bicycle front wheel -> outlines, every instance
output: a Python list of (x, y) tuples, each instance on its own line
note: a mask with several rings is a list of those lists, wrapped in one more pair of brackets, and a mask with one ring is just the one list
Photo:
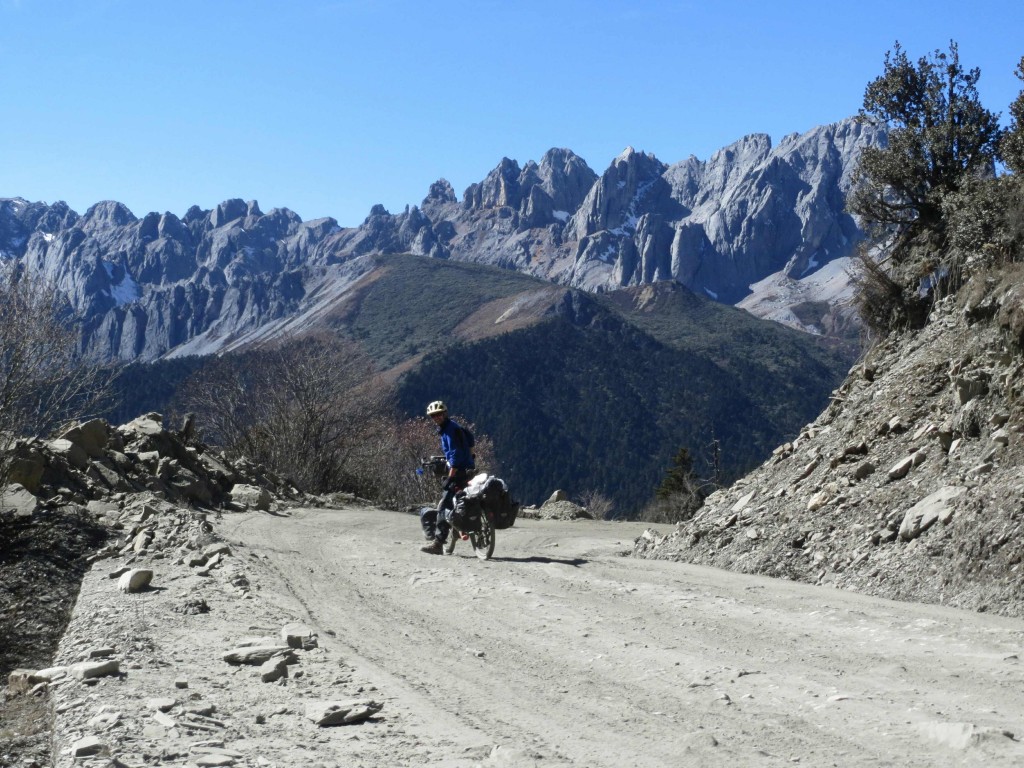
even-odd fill
[(487, 560), (492, 556), (495, 544), (495, 531), (486, 515), (481, 515), (480, 530), (476, 533), (470, 533), (470, 541), (477, 557), (482, 560)]

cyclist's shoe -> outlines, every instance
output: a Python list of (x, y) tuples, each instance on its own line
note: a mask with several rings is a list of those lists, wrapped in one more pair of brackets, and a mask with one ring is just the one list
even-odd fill
[(426, 553), (439, 555), (443, 553), (443, 542), (437, 539), (435, 539), (423, 546), (420, 551)]

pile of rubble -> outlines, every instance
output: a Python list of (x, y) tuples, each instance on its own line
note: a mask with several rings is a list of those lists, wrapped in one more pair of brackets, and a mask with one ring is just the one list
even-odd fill
[[(215, 523), (227, 512), (253, 509), (280, 512), (293, 505), (324, 502), (304, 495), (287, 482), (247, 460), (231, 461), (193, 439), (188, 424), (180, 432), (164, 429), (160, 414), (149, 414), (117, 428), (99, 419), (75, 425), (53, 440), (21, 440), (15, 444), (6, 487), (0, 489), (0, 592), (9, 597), (0, 609), (0, 672), (9, 684), (0, 703), (0, 765), (137, 765), (184, 755), (199, 765), (230, 765), (238, 759), (216, 745), (242, 729), (210, 703), (235, 667), (257, 664), (253, 683), (261, 686), (279, 681), (293, 667), (326, 662), (309, 632), (296, 627), (294, 619), (254, 599), (249, 573), (215, 532)], [(371, 701), (327, 700), (312, 704), (305, 716), (322, 725), (372, 716), (379, 706)], [(224, 650), (197, 661), (190, 657), (218, 641)], [(223, 628), (223, 638), (203, 637), (203, 626)], [(265, 719), (292, 711), (279, 705), (268, 706)], [(252, 637), (254, 626), (273, 630), (273, 638)], [(202, 621), (212, 610), (221, 612), (216, 621)], [(253, 697), (243, 684), (239, 695)]]
[(635, 556), (700, 563), (746, 572), (830, 585), (895, 599), (937, 603), (1016, 616), (1024, 615), (1024, 478), (1019, 471), (1024, 461), (1024, 292), (1018, 271), (982, 276), (934, 308), (928, 325), (920, 331), (892, 336), (871, 351), (833, 395), (830, 406), (792, 441), (780, 446), (766, 463), (731, 487), (711, 495), (697, 514), (665, 537), (648, 530), (634, 545)]
[(533, 519), (562, 520), (572, 520), (581, 519), (590, 520), (594, 519), (587, 509), (571, 501), (564, 490), (556, 490), (542, 505), (521, 507), (519, 517)]
[(151, 413), (116, 428), (100, 418), (73, 426), (54, 440), (20, 439), (13, 448), (7, 488), (0, 495), (0, 505), (18, 515), (31, 515), (40, 504), (50, 508), (79, 504), (98, 516), (124, 505), (129, 496), (148, 494), (175, 504), (239, 510), (249, 506), (268, 510), (272, 499), (299, 500), (303, 495), (289, 483), (245, 459), (232, 462), (193, 439), (189, 423), (179, 432), (164, 429), (161, 414)]

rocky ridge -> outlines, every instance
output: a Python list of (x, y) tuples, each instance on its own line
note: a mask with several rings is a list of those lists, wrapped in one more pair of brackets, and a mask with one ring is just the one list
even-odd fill
[(1024, 585), (1020, 573), (1024, 559), (1024, 479), (1019, 472), (1024, 459), (1024, 295), (1019, 264), (996, 273), (980, 272), (957, 295), (938, 301), (924, 330), (891, 335), (866, 355), (833, 394), (830, 406), (792, 441), (778, 447), (767, 462), (729, 488), (713, 493), (696, 515), (663, 537), (649, 531), (634, 544), (637, 557), (685, 561), (832, 586), (895, 599), (935, 603), (1014, 616), (1024, 615)]
[[(700, 162), (695, 156), (671, 165), (629, 146), (598, 178), (569, 150), (550, 150), (539, 165), (531, 162), (522, 169), (507, 157), (481, 184), (470, 186), (460, 204), (449, 187), (424, 199), (422, 209), (430, 220), (450, 223), (443, 241), (452, 258), (514, 267), (554, 281), (591, 291), (673, 279), (698, 292), (732, 303), (746, 295), (751, 284), (777, 272), (795, 280), (834, 259), (849, 255), (861, 235), (855, 221), (843, 209), (861, 149), (884, 142), (883, 132), (852, 119), (784, 137), (776, 147), (765, 134), (749, 135)], [(567, 186), (575, 193), (554, 199), (550, 191)]]
[[(468, 186), (460, 202), (448, 181), (436, 181), (421, 204), (394, 215), (377, 205), (359, 227), (343, 228), (330, 217), (306, 222), (287, 208), (263, 212), (255, 201), (227, 200), (208, 212), (193, 205), (183, 216), (153, 212), (139, 218), (120, 202), (101, 201), (80, 216), (63, 203), (48, 205), (15, 198), (0, 199), (0, 258), (19, 258), (57, 283), (84, 317), (83, 344), (96, 356), (126, 361), (155, 359), (170, 354), (206, 354), (310, 322), (367, 271), (367, 255), (405, 253), (513, 268), (559, 284), (595, 291), (672, 279), (723, 302), (734, 303), (749, 293), (750, 286), (773, 275), (796, 282), (833, 260), (848, 257), (861, 235), (856, 222), (843, 209), (859, 151), (885, 140), (880, 131), (851, 119), (785, 137), (774, 147), (768, 135), (750, 135), (701, 161), (693, 157), (671, 165), (629, 147), (599, 176), (569, 149), (552, 149), (537, 163), (520, 164), (506, 158), (481, 182)], [(797, 312), (772, 307), (772, 317), (816, 333), (831, 331), (833, 300), (814, 301), (815, 289), (804, 284)]]

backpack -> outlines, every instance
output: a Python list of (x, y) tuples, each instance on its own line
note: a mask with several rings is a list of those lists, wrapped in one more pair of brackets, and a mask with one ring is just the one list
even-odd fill
[(470, 469), (475, 467), (476, 454), (472, 450), (475, 445), (475, 438), (472, 432), (468, 429), (460, 425), (457, 425), (456, 433), (459, 442), (469, 455)]
[(475, 445), (475, 438), (472, 432), (468, 429), (459, 425), (460, 438), (465, 448), (471, 452)]

